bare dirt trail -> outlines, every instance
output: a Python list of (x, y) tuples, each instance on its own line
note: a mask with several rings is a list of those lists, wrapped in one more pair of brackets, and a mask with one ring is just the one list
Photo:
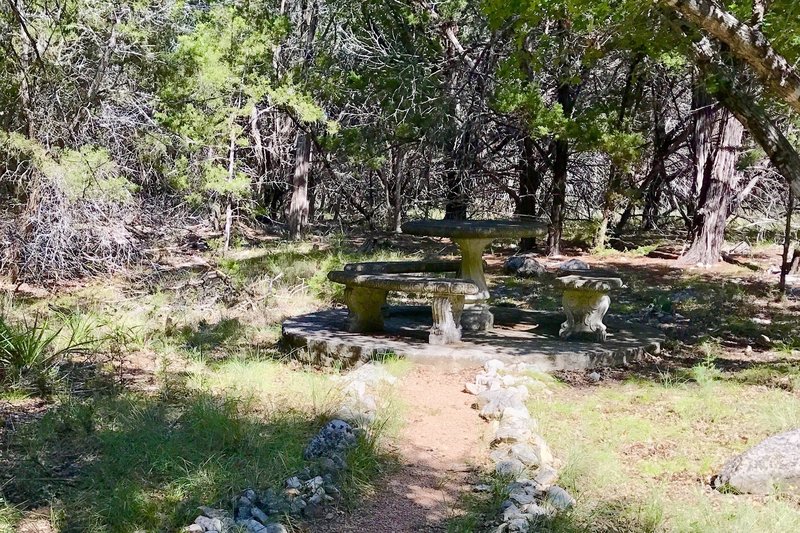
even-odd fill
[(478, 369), (451, 371), (436, 367), (417, 365), (397, 382), (397, 392), (405, 407), (404, 426), (395, 444), (401, 463), (400, 469), (389, 477), (375, 495), (350, 514), (337, 517), (329, 521), (313, 524), (310, 530), (316, 533), (356, 533), (434, 532), (446, 530), (446, 521), (452, 514), (462, 491), (467, 490), (476, 467), (486, 460), (485, 426), (471, 406), (473, 397), (463, 392), (464, 382), (473, 379)]

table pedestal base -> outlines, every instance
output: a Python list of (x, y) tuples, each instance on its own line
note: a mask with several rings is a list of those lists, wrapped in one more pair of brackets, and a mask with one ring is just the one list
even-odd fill
[(568, 338), (576, 333), (595, 333), (599, 342), (605, 342), (607, 328), (603, 323), (603, 319), (610, 305), (610, 297), (602, 291), (574, 289), (566, 289), (563, 294), (562, 304), (567, 319), (561, 326), (559, 333), (560, 338)]
[(461, 324), (463, 329), (467, 331), (489, 331), (493, 328), (494, 322), (494, 317), (489, 309), (489, 305), (485, 303), (467, 303), (464, 307), (461, 317)]

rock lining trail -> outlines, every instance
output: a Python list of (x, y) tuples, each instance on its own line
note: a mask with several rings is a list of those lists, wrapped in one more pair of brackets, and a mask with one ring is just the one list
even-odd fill
[(486, 426), (471, 407), (474, 397), (463, 392), (464, 383), (473, 379), (477, 369), (448, 370), (432, 366), (417, 365), (395, 385), (398, 396), (404, 407), (404, 424), (399, 436), (393, 444), (400, 459), (400, 469), (388, 477), (373, 496), (349, 514), (341, 515), (329, 521), (322, 521), (310, 525), (310, 530), (316, 533), (428, 532), (445, 531), (447, 519), (454, 514), (460, 493), (470, 490), (470, 483), (477, 466), (486, 462)]

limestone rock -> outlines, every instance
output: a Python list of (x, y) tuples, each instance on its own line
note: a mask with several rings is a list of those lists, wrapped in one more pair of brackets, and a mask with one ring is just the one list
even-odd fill
[(486, 372), (491, 374), (495, 374), (499, 371), (505, 368), (505, 363), (497, 359), (492, 359), (484, 363), (484, 368)]
[(550, 514), (547, 509), (536, 503), (532, 503), (522, 507), (521, 510), (524, 514), (528, 515), (532, 518), (536, 518), (546, 516)]
[(545, 465), (539, 468), (533, 481), (539, 489), (546, 490), (556, 482), (558, 478), (558, 472), (550, 466)]
[(305, 459), (313, 459), (321, 457), (334, 455), (342, 453), (356, 444), (357, 438), (352, 426), (343, 420), (332, 420), (321, 429), (319, 433), (312, 438), (305, 450), (304, 455)]
[(531, 439), (531, 443), (537, 451), (537, 455), (539, 459), (540, 464), (545, 465), (551, 465), (554, 461), (553, 455), (546, 441), (538, 434), (534, 434)]
[(250, 512), (252, 517), (262, 523), (266, 523), (268, 520), (267, 514), (257, 507), (253, 506), (255, 507), (251, 507)]
[(251, 519), (246, 521), (240, 522), (238, 525), (245, 528), (248, 533), (267, 533), (267, 527), (255, 520)]
[(758, 494), (769, 494), (774, 488), (800, 495), (800, 429), (795, 429), (768, 438), (749, 450), (728, 461), (713, 482), (714, 486), (719, 489), (731, 488), (738, 492)]
[(466, 392), (473, 395), (476, 395), (482, 392), (488, 388), (486, 385), (474, 383), (465, 383), (464, 390)]
[(561, 263), (557, 268), (562, 271), (588, 270), (590, 269), (589, 265), (583, 261), (578, 259), (571, 259)]
[(394, 384), (398, 379), (387, 371), (384, 366), (372, 363), (367, 363), (348, 373), (344, 378), (349, 381), (359, 381), (373, 387), (377, 386), (381, 383)]
[(508, 527), (507, 531), (515, 533), (526, 533), (530, 531), (530, 526), (529, 522), (527, 518), (516, 518), (508, 522)]
[(482, 392), (477, 395), (475, 404), (480, 410), (480, 416), (485, 419), (489, 420), (501, 417), (504, 410), (509, 407), (521, 409), (525, 409), (524, 402), (527, 398), (528, 394), (527, 388), (523, 387), (512, 387), (507, 389), (490, 390)]
[(555, 508), (559, 510), (563, 510), (574, 506), (575, 500), (566, 490), (558, 486), (552, 486), (547, 490), (546, 497), (546, 501)]
[(516, 476), (521, 474), (524, 472), (525, 468), (524, 464), (519, 460), (511, 458), (498, 462), (495, 467), (496, 473), (502, 476)]
[(517, 419), (502, 417), (494, 436), (494, 443), (526, 443), (533, 435), (530, 422), (523, 419)]
[(509, 502), (504, 506), (505, 508), (502, 513), (502, 520), (506, 522), (523, 516), (523, 514), (517, 506), (513, 502)]
[(540, 276), (545, 273), (545, 267), (540, 263), (531, 255), (524, 255), (520, 256), (513, 256), (508, 258), (505, 263), (505, 269), (506, 273), (513, 274), (519, 277), (528, 278)]
[(212, 530), (219, 531), (222, 527), (221, 523), (219, 519), (206, 517), (207, 516), (198, 516), (193, 523), (203, 528), (204, 531), (208, 531)]
[(526, 443), (518, 443), (511, 446), (510, 451), (510, 455), (518, 460), (527, 466), (538, 466), (540, 463), (540, 458), (533, 447)]

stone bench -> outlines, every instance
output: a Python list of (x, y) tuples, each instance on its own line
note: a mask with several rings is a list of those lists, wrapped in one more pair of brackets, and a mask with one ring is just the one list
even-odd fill
[(352, 263), (345, 265), (344, 272), (354, 272), (366, 274), (395, 274), (418, 273), (442, 273), (457, 272), (460, 270), (461, 262), (457, 260), (422, 260), (418, 261), (400, 261), (370, 262)]
[(599, 271), (582, 271), (576, 273), (555, 278), (556, 283), (564, 288), (562, 303), (567, 320), (560, 326), (559, 337), (567, 338), (576, 333), (595, 333), (601, 342), (606, 340), (606, 327), (603, 323), (603, 319), (609, 307), (611, 301), (608, 293), (612, 290), (624, 287), (623, 281), (612, 273)]
[(361, 333), (383, 331), (384, 323), (382, 309), (389, 291), (428, 295), (432, 297), (432, 307), (433, 323), (429, 337), (429, 344), (441, 345), (458, 342), (461, 338), (460, 318), (464, 307), (465, 296), (478, 294), (479, 288), (469, 280), (442, 278), (431, 278), (385, 274), (362, 274), (357, 272), (333, 271), (328, 274), (329, 281), (346, 285), (345, 299), (349, 312), (348, 331)]

